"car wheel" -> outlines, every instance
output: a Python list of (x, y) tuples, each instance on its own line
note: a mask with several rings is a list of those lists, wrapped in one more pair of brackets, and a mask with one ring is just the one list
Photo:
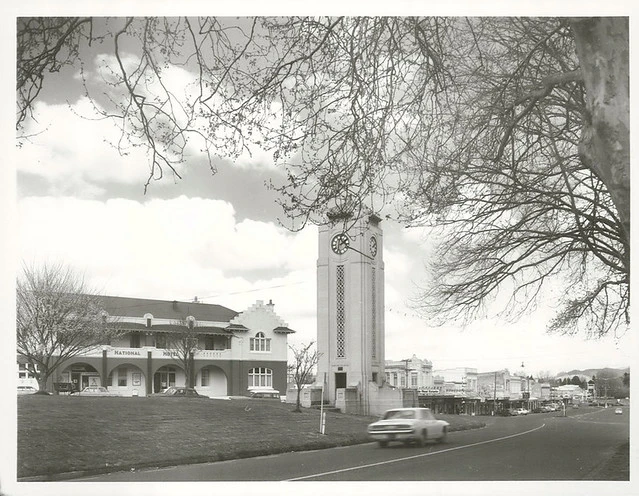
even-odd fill
[(427, 431), (428, 430), (424, 429), (421, 435), (416, 441), (417, 446), (421, 447), (425, 446), (427, 439)]
[(447, 438), (447, 428), (445, 425), (442, 430), (442, 433), (438, 440), (439, 443), (445, 443)]
[(388, 443), (388, 441), (380, 441), (382, 440), (378, 441), (379, 446), (382, 448), (383, 448), (387, 447)]

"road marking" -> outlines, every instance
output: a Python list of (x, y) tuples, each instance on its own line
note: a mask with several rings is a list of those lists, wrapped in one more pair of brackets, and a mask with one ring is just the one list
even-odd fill
[(352, 467), (335, 470), (321, 473), (287, 479), (284, 481), (296, 481), (351, 471), (378, 466), (415, 459), (463, 449), (504, 440), (520, 436), (534, 432), (546, 426), (545, 423), (538, 427), (524, 432), (484, 441), (469, 444), (441, 450), (389, 460)]

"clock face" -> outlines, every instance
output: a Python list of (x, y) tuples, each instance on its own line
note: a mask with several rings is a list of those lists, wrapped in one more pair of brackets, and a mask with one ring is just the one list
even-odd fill
[(349, 246), (350, 242), (348, 236), (344, 233), (339, 233), (332, 238), (331, 245), (332, 250), (337, 254), (344, 254), (347, 250)]
[(369, 243), (369, 247), (371, 255), (374, 257), (376, 256), (377, 252), (377, 241), (375, 237), (373, 236), (371, 236)]

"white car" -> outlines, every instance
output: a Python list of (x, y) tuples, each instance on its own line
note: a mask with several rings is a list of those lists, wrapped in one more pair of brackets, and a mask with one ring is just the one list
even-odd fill
[(79, 391), (71, 393), (74, 396), (119, 396), (119, 394), (109, 391), (106, 387), (100, 386), (89, 386)]
[(517, 416), (520, 415), (526, 415), (530, 412), (526, 409), (524, 408), (519, 408), (514, 410), (513, 414)]
[(20, 385), (18, 386), (17, 387), (17, 393), (18, 395), (31, 394), (35, 394), (39, 390), (33, 386), (24, 385)]
[(381, 420), (368, 425), (368, 433), (371, 438), (379, 443), (380, 447), (385, 447), (391, 441), (400, 441), (408, 444), (413, 441), (422, 447), (427, 440), (445, 441), (450, 423), (445, 421), (437, 420), (429, 408), (399, 408), (386, 411)]
[(623, 412), (622, 408), (616, 408), (615, 410), (615, 414), (618, 415), (624, 414), (623, 413)]

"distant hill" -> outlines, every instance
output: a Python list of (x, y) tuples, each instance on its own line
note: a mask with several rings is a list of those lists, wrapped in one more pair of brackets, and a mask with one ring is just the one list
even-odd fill
[(590, 380), (593, 376), (600, 377), (615, 378), (623, 376), (625, 372), (629, 372), (629, 367), (624, 368), (608, 368), (577, 370), (573, 370), (566, 372), (561, 372), (556, 375), (556, 379), (564, 379), (566, 378), (570, 379), (576, 375), (583, 380)]

